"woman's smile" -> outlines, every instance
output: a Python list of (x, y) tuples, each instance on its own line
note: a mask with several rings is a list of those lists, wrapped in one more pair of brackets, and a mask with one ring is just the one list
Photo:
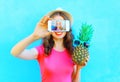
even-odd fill
[(59, 36), (63, 34), (62, 32), (55, 32), (56, 35)]

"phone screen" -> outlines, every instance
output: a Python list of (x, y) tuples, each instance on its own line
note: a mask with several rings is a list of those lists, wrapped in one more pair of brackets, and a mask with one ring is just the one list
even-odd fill
[(48, 31), (53, 31), (58, 32), (65, 31), (69, 31), (70, 27), (70, 23), (69, 20), (49, 20), (48, 23)]

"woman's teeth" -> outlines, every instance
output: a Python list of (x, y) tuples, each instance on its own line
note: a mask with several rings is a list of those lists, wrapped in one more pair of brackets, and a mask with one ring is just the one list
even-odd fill
[(63, 33), (59, 32), (56, 32), (56, 35), (61, 35)]
[(63, 34), (59, 32), (58, 32), (57, 34)]

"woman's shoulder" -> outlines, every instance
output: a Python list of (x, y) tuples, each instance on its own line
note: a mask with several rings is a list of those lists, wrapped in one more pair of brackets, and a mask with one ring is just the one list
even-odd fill
[(43, 45), (39, 45), (34, 48), (38, 49), (43, 49), (45, 47)]
[(43, 45), (39, 45), (35, 47), (38, 52), (38, 54), (40, 54), (44, 53), (44, 46)]

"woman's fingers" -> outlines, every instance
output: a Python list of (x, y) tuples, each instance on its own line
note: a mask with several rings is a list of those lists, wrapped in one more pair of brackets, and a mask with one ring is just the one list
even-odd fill
[(50, 17), (49, 16), (45, 16), (41, 19), (41, 23), (46, 24), (47, 24), (48, 20), (50, 20)]
[(89, 56), (87, 57), (86, 58), (86, 62), (90, 61), (89, 60)]
[(37, 25), (40, 27), (40, 26), (45, 27), (47, 27), (48, 23), (49, 22), (47, 21), (52, 19), (48, 16), (44, 16), (38, 23)]
[(81, 65), (82, 66), (86, 66), (87, 63), (89, 59), (89, 56), (88, 58), (87, 56)]
[(90, 59), (86, 58), (86, 62), (88, 62), (88, 60)]

